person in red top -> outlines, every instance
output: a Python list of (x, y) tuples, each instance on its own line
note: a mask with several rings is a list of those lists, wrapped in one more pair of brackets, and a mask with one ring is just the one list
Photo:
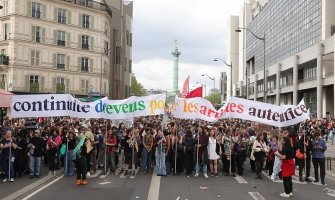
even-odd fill
[(285, 197), (285, 198), (294, 196), (293, 195), (292, 193), (293, 189), (292, 180), (292, 176), (295, 175), (295, 171), (294, 152), (293, 147), (291, 144), (290, 138), (286, 137), (283, 137), (281, 142), (283, 146), (280, 154), (278, 151), (275, 154), (281, 158), (282, 162), (281, 169), (282, 173), (284, 188), (285, 192), (280, 194), (281, 197)]
[(116, 133), (111, 130), (113, 129), (109, 129), (108, 132), (106, 139), (105, 137), (105, 142), (104, 142), (107, 148), (106, 151), (106, 156), (107, 158), (105, 170), (105, 175), (107, 172), (109, 167), (110, 167), (110, 171), (114, 173), (115, 174), (116, 167), (115, 163), (115, 159), (116, 153), (118, 150), (118, 142), (117, 138)]

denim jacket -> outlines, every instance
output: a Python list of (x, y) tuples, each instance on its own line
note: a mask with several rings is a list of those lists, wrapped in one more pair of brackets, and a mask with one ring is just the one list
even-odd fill
[[(311, 143), (312, 145), (312, 158), (325, 158), (325, 154), (324, 153), (327, 149), (326, 143), (325, 140), (324, 140), (320, 138), (318, 142), (319, 143), (315, 143), (315, 142), (314, 138)], [(321, 148), (318, 148), (319, 147)]]

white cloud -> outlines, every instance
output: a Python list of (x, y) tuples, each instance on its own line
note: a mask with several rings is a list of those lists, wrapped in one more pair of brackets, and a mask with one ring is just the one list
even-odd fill
[(209, 1), (201, 0), (134, 0), (133, 38), (133, 70), (139, 82), (143, 84), (146, 89), (162, 89), (170, 91), (172, 88), (172, 80), (173, 64), (171, 52), (174, 47), (174, 40), (177, 39), (179, 44), (178, 46), (181, 53), (180, 59), (179, 80), (179, 88), (181, 88), (184, 80), (191, 73), (191, 83), (199, 82), (207, 82), (209, 88), (213, 88), (213, 81), (201, 76), (202, 72), (212, 76), (216, 75), (218, 89), (219, 78), (220, 72), (228, 69), (221, 63), (217, 63), (213, 62), (213, 58), (217, 57), (226, 58), (226, 43), (227, 21), (229, 15), (238, 15), (243, 0), (213, 0)]
[[(172, 91), (173, 62), (172, 60), (162, 59), (153, 59), (151, 60), (146, 60), (136, 63), (136, 67), (134, 67), (134, 72), (136, 76), (138, 81), (147, 89), (161, 89), (169, 91)], [(179, 89), (182, 90), (183, 84), (186, 78), (190, 75), (190, 89), (198, 82), (202, 83), (207, 85), (207, 91), (213, 87), (214, 82), (208, 78), (200, 75), (207, 74), (212, 77), (215, 76), (216, 84), (216, 88), (218, 88), (220, 73), (221, 72), (228, 70), (228, 68), (222, 65), (206, 65), (194, 63), (188, 63), (181, 62), (179, 65)]]

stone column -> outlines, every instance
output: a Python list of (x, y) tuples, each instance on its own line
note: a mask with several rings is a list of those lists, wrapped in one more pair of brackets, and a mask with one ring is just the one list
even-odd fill
[(255, 74), (254, 83), (254, 101), (257, 101), (257, 84), (258, 76), (259, 75)]
[(297, 100), (298, 102), (298, 70), (299, 60), (299, 56), (296, 55), (295, 58), (295, 60), (293, 64), (293, 103), (291, 104), (296, 105), (298, 104)]
[(323, 80), (322, 76), (323, 68), (323, 64), (322, 60), (323, 58), (323, 54), (324, 48), (322, 43), (319, 43), (317, 47), (317, 72), (316, 76), (317, 80), (317, 117), (320, 118), (322, 117), (322, 80)]
[(281, 92), (280, 87), (280, 79), (281, 65), (279, 62), (277, 66), (276, 81), (276, 90), (277, 88), (276, 93), (276, 105), (280, 105), (280, 90)]

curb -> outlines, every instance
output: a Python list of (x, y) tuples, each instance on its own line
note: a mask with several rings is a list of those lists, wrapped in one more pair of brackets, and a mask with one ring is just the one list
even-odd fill
[(62, 175), (64, 171), (62, 170), (58, 170), (55, 175), (49, 175), (27, 186), (3, 198), (2, 200), (14, 200), (24, 198), (22, 197), (27, 196), (24, 194), (30, 193), (38, 188), (43, 185), (44, 185), (49, 182), (55, 179), (61, 175)]

